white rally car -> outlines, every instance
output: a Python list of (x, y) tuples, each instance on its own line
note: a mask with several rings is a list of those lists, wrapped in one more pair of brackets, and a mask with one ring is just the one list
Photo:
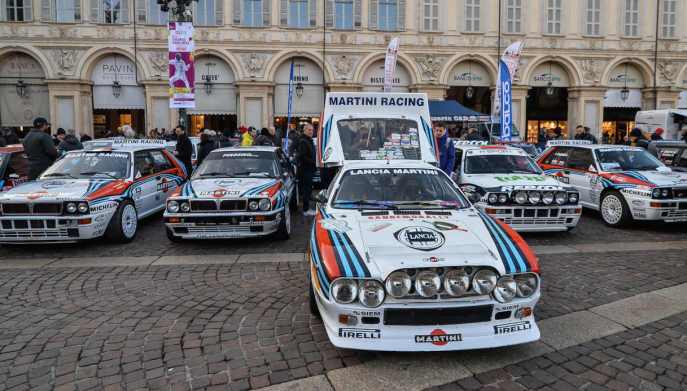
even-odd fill
[(674, 172), (641, 147), (610, 145), (594, 145), (580, 141), (575, 142), (552, 142), (537, 161), (547, 174), (552, 176), (562, 183), (573, 186), (580, 194), (580, 203), (585, 207), (600, 211), (602, 219), (608, 226), (621, 226), (633, 220), (660, 220), (668, 222), (687, 221), (687, 173)]
[(564, 231), (573, 229), (579, 221), (582, 208), (578, 204), (579, 192), (568, 185), (564, 185), (553, 178), (546, 176), (528, 154), (520, 148), (501, 145), (488, 145), (484, 142), (464, 141), (456, 141), (456, 166), (454, 178), (468, 198), (481, 210), (499, 220), (503, 221), (517, 231)]
[(394, 351), (437, 351), (499, 347), (536, 341), (541, 336), (532, 312), (540, 296), (540, 282), (537, 258), (519, 235), (505, 224), (472, 207), (448, 176), (432, 165), (415, 161), (359, 161), (345, 163), (328, 189), (318, 194), (318, 210), (313, 227), (307, 255), (310, 266), (310, 309), (320, 314), (330, 340), (336, 347), (369, 350)]
[(288, 239), (291, 231), (290, 208), (297, 200), (293, 169), (280, 148), (262, 146), (222, 148), (211, 152), (193, 174), (192, 178), (169, 198), (164, 216), (168, 238), (173, 241), (181, 239), (210, 239), (252, 237), (274, 234), (280, 239)]
[(186, 174), (181, 164), (165, 150), (163, 143), (156, 140), (130, 140), (120, 139), (106, 147), (68, 152), (43, 173), (36, 181), (24, 183), (0, 195), (0, 243), (71, 242), (104, 236), (109, 240), (123, 242), (131, 241), (137, 232), (138, 220), (164, 209), (166, 198), (185, 181)]

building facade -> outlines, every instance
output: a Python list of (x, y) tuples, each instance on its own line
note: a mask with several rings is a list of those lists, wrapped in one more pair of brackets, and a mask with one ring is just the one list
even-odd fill
[[(454, 99), (484, 114), (490, 111), (499, 51), (515, 41), (525, 40), (525, 48), (513, 87), (514, 117), (518, 128), (532, 140), (539, 129), (559, 126), (566, 132), (578, 124), (588, 125), (598, 136), (603, 129), (612, 134), (625, 132), (638, 109), (687, 107), (687, 25), (678, 16), (687, 14), (687, 0), (200, 0), (193, 3), (196, 46), (196, 80), (197, 108), (190, 111), (193, 129), (211, 128), (221, 130), (242, 124), (256, 126), (285, 125), (291, 63), (297, 87), (292, 110), (295, 122), (317, 122), (326, 91), (380, 91), (383, 83), (384, 50), (390, 39), (398, 36), (402, 41), (393, 90), (427, 92), (432, 99)], [(178, 121), (176, 111), (168, 109), (166, 36), (167, 14), (161, 12), (156, 0), (0, 0), (0, 126), (27, 127), (37, 114), (49, 118), (54, 127), (72, 128), (82, 134), (94, 134), (129, 123), (140, 133), (152, 128), (169, 128)]]

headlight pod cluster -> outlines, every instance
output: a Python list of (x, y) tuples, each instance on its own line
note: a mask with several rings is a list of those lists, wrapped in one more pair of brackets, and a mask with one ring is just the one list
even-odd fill
[(523, 274), (507, 275), (498, 278), (493, 293), (494, 298), (501, 303), (507, 303), (516, 298), (529, 298), (537, 292), (539, 281), (537, 275), (532, 273), (521, 273)]
[(88, 214), (89, 212), (89, 206), (87, 202), (65, 202), (64, 205), (64, 210), (65, 214)]
[(167, 211), (170, 213), (180, 213), (178, 212), (186, 213), (190, 212), (191, 209), (190, 204), (188, 200), (171, 200), (167, 202)]
[(673, 198), (673, 193), (671, 188), (654, 188), (651, 195), (653, 199), (668, 199)]
[(489, 204), (495, 205), (502, 204), (506, 204), (509, 200), (508, 194), (504, 193), (489, 193), (487, 197), (487, 200)]
[(385, 296), (384, 286), (378, 280), (360, 280), (341, 278), (334, 281), (331, 287), (331, 293), (336, 302), (340, 304), (350, 304), (358, 300), (364, 306), (372, 308), (378, 307), (383, 303)]
[(554, 204), (563, 205), (567, 203), (570, 203), (574, 204), (578, 202), (579, 194), (575, 192), (555, 191), (527, 191), (521, 190), (513, 193), (512, 196), (513, 201), (517, 204), (523, 205), (528, 203), (531, 204), (539, 204), (550, 205)]
[(270, 200), (265, 198), (261, 199), (251, 199), (248, 203), (248, 207), (250, 211), (267, 211), (271, 209), (272, 204)]

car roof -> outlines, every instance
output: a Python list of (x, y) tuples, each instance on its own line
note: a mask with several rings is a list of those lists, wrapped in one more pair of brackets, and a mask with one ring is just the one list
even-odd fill
[(388, 168), (392, 169), (395, 168), (405, 168), (428, 169), (439, 169), (435, 166), (418, 160), (417, 161), (405, 160), (395, 160), (387, 161), (371, 160), (369, 161), (348, 161), (343, 164), (342, 168), (343, 170), (358, 169), (373, 169)]
[(133, 152), (154, 149), (164, 149), (167, 143), (163, 140), (153, 139), (136, 139), (114, 138), (108, 138), (106, 139), (97, 139), (86, 142), (84, 146), (92, 148), (84, 148), (85, 151), (99, 151), (101, 152), (114, 151)]
[(652, 144), (656, 146), (656, 148), (687, 148), (687, 144), (686, 142), (678, 141), (655, 141), (650, 144)]
[(213, 150), (212, 152), (230, 152), (228, 151), (235, 152), (252, 152), (250, 151), (259, 152), (274, 152), (281, 148), (274, 146), (234, 146), (232, 147), (226, 147)]
[(624, 149), (631, 150), (644, 149), (644, 148), (626, 145), (608, 144), (598, 144), (576, 143), (556, 143), (547, 146), (547, 150), (554, 147), (571, 147), (575, 148), (595, 150), (612, 148), (617, 149)]

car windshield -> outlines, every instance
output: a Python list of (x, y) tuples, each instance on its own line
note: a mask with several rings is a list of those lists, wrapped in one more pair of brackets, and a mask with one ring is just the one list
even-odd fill
[(434, 169), (386, 168), (377, 168), (375, 169), (353, 169), (344, 173), (333, 201), (333, 206), (337, 208), (350, 209), (453, 209), (467, 207), (468, 203), (455, 189), (449, 179), (438, 170)]
[(595, 151), (596, 157), (602, 171), (617, 171), (640, 170), (645, 170), (650, 171), (658, 168), (664, 166), (659, 160), (643, 149), (609, 148), (603, 148)]
[(206, 177), (265, 177), (274, 178), (278, 177), (278, 172), (274, 152), (262, 151), (214, 151), (208, 155), (201, 165), (196, 170), (193, 177), (194, 179)]
[(406, 119), (378, 118), (344, 119), (337, 122), (338, 128), (345, 160), (419, 160), (421, 156), (420, 150), (418, 125), (417, 121)]
[(488, 154), (487, 154), (476, 154), (478, 155), (467, 156), (464, 170), (466, 174), (507, 174), (511, 173), (534, 174), (540, 174), (541, 171), (534, 161), (527, 155)]
[(81, 151), (79, 152), (70, 152), (56, 162), (42, 174), (41, 178), (67, 177), (70, 178), (89, 178), (100, 175), (111, 178), (122, 179), (129, 177), (129, 170), (131, 166), (131, 154), (123, 152), (93, 152)]

